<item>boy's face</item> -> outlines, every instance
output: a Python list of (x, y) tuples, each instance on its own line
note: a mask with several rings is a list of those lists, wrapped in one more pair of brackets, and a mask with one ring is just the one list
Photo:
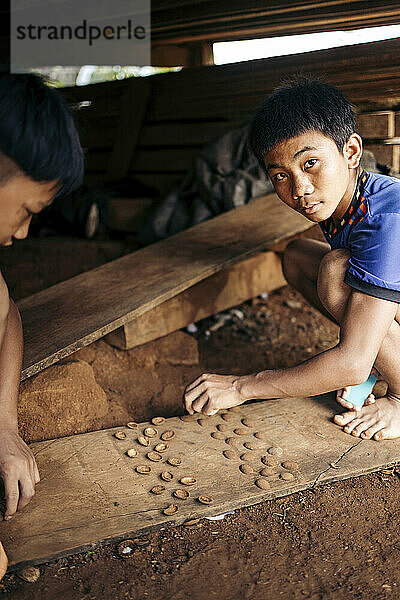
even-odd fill
[(13, 238), (18, 239), (23, 239), (27, 236), (29, 227), (33, 214), (39, 213), (42, 209), (51, 204), (52, 199), (56, 194), (58, 190), (57, 181), (45, 182), (39, 183), (24, 175), (16, 175), (0, 187), (0, 245), (5, 246), (10, 246), (13, 242)]
[(335, 219), (340, 220), (345, 213), (351, 201), (354, 190), (357, 172), (362, 150), (362, 140), (357, 134), (352, 134), (341, 153), (333, 140), (327, 137), (318, 131), (312, 130), (293, 138), (281, 142), (265, 154), (264, 158), (267, 171), (278, 195), (282, 201), (314, 222), (322, 222), (332, 215)]

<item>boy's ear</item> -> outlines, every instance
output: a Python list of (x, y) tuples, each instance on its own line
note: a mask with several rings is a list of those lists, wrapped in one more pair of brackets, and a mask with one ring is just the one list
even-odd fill
[(349, 169), (354, 169), (359, 166), (363, 150), (363, 146), (361, 137), (356, 133), (350, 134), (350, 136), (344, 146), (343, 153), (347, 161)]

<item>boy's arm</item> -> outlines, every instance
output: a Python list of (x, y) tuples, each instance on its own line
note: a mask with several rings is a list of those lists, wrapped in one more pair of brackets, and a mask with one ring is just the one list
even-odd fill
[(341, 387), (359, 384), (367, 379), (383, 341), (395, 317), (398, 305), (393, 302), (372, 297), (354, 290), (350, 295), (341, 325), (341, 338), (338, 345), (294, 367), (267, 371), (241, 377), (214, 375), (203, 375), (185, 389), (184, 405), (190, 414), (203, 411), (208, 414), (213, 411), (238, 404), (250, 399), (262, 399), (316, 395), (335, 390)]
[(0, 274), (0, 335), (3, 335), (0, 339), (0, 475), (3, 480), (5, 492), (6, 506), (5, 519), (10, 519), (17, 509), (22, 509), (30, 500), (34, 494), (34, 485), (40, 481), (39, 474), (33, 454), (18, 434), (17, 404), (22, 360), (23, 341), (21, 321), (18, 310), (13, 301), (9, 299), (7, 287)]

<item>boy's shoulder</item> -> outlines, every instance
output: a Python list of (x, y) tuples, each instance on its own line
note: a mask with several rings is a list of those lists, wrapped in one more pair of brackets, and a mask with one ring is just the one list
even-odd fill
[(363, 195), (368, 204), (368, 212), (371, 217), (379, 214), (400, 213), (400, 180), (392, 177), (376, 173), (370, 173), (364, 186)]

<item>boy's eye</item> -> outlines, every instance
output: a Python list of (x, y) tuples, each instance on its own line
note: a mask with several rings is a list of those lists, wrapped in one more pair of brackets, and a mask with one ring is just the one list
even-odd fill
[(314, 166), (316, 164), (317, 160), (318, 159), (310, 159), (305, 162), (305, 166), (306, 168), (310, 168)]
[(279, 182), (283, 180), (286, 176), (286, 174), (284, 173), (275, 173), (277, 174), (273, 175), (273, 180)]

